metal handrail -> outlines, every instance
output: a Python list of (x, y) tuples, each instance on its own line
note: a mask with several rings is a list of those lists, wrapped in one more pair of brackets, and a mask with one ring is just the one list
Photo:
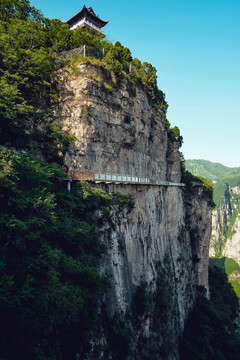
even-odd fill
[(183, 183), (178, 183), (166, 181), (162, 181), (133, 175), (129, 175), (115, 174), (99, 172), (86, 172), (70, 170), (68, 173), (67, 181), (85, 180), (97, 183), (102, 183), (131, 184), (147, 185), (164, 186), (173, 186), (182, 187), (186, 185)]

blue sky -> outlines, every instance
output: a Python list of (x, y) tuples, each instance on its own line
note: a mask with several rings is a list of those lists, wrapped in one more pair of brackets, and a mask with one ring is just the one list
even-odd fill
[(137, 57), (142, 61), (148, 61), (158, 69), (158, 85), (165, 94), (169, 105), (167, 116), (172, 126), (178, 126), (184, 139), (182, 151), (186, 159), (204, 159), (221, 163), (229, 167), (240, 166), (240, 43), (239, 39), (240, 31), (240, 0), (159, 0), (139, 1), (88, 0), (84, 1), (74, 0), (32, 0), (31, 4), (42, 11), (48, 18), (58, 18), (65, 21), (81, 10), (84, 3), (87, 7), (92, 6), (95, 13), (105, 20), (109, 20), (109, 24), (104, 28), (107, 38), (113, 42), (119, 41), (131, 50), (133, 57)]

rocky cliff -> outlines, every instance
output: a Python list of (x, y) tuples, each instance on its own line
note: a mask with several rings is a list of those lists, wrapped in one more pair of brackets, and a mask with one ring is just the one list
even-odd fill
[(221, 254), (221, 255), (235, 260), (240, 265), (240, 230), (239, 207), (239, 198), (240, 190), (239, 186), (231, 186), (227, 183), (225, 183), (224, 194), (223, 200), (220, 205), (217, 209), (213, 211), (213, 224), (211, 240), (210, 252), (210, 256), (215, 256)]
[[(120, 212), (118, 207), (111, 209), (111, 224), (105, 224), (102, 229), (103, 238), (108, 250), (100, 265), (102, 273), (110, 275), (112, 286), (105, 301), (107, 318), (120, 322), (122, 331), (117, 332), (113, 320), (109, 320), (110, 325), (106, 326), (104, 317), (99, 329), (99, 339), (95, 339), (95, 343), (101, 348), (95, 358), (160, 359), (178, 359), (178, 338), (184, 328), (185, 321), (195, 302), (198, 284), (208, 288), (208, 254), (211, 231), (211, 208), (201, 186), (193, 185), (184, 187), (143, 185), (105, 184), (96, 184), (105, 191), (119, 193), (131, 196), (135, 207), (124, 209)], [(142, 86), (134, 85), (124, 77), (119, 85), (112, 81), (111, 74), (96, 66), (80, 63), (73, 71), (69, 68), (60, 71), (58, 77), (59, 102), (53, 106), (56, 119), (64, 123), (64, 129), (76, 137), (64, 158), (66, 169), (117, 174), (125, 174), (179, 183), (181, 179), (180, 155), (178, 150), (179, 144), (168, 136), (165, 126), (165, 115), (151, 106)], [(128, 338), (128, 346), (124, 355), (114, 355), (114, 348), (109, 345), (114, 343), (114, 333), (118, 339)], [(139, 301), (144, 309), (139, 311)], [(135, 294), (143, 294), (141, 299)]]

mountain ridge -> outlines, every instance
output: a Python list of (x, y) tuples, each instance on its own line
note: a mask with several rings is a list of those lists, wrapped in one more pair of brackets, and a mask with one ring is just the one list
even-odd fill
[(240, 174), (240, 167), (229, 167), (217, 162), (213, 162), (208, 160), (200, 159), (187, 159), (185, 161), (187, 169), (195, 175), (200, 175), (206, 178), (207, 180), (216, 181), (220, 180), (223, 176), (231, 175)]
[(212, 162), (208, 160), (196, 160), (193, 159), (185, 161), (186, 169), (196, 176), (201, 176), (209, 180), (214, 182), (214, 189), (213, 198), (216, 206), (220, 206), (220, 205), (224, 198), (224, 191), (225, 183), (228, 183), (232, 188), (239, 185), (240, 187), (240, 167), (236, 167), (232, 168), (226, 166), (219, 163)]

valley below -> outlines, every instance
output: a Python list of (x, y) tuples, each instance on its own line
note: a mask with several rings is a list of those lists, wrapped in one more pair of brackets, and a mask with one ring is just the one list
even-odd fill
[(203, 160), (186, 160), (186, 169), (196, 176), (202, 176), (214, 183), (214, 188), (213, 199), (216, 205), (212, 213), (212, 232), (210, 244), (210, 249), (209, 253), (210, 257), (215, 259), (215, 263), (224, 267), (228, 275), (229, 280), (238, 296), (240, 298), (240, 167), (234, 168), (227, 167), (221, 164)]

